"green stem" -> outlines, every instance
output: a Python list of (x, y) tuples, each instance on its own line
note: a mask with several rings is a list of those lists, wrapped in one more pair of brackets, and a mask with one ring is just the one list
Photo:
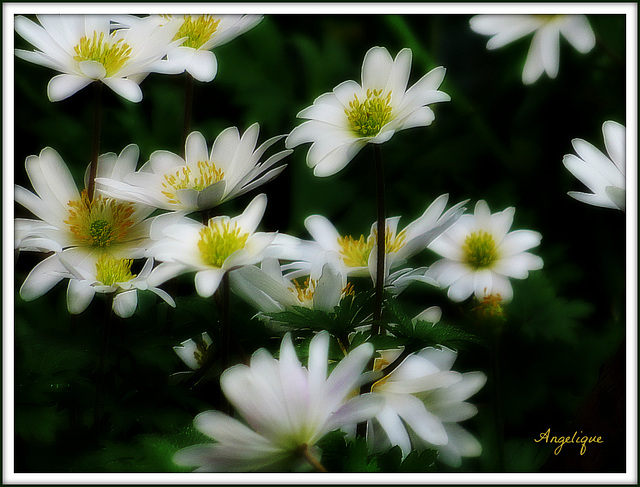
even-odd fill
[(94, 81), (94, 106), (93, 129), (92, 152), (91, 157), (89, 177), (87, 192), (89, 201), (92, 201), (94, 197), (95, 187), (100, 146), (102, 109), (102, 87), (103, 83), (99, 81)]
[(385, 278), (386, 235), (385, 196), (384, 171), (381, 150), (379, 144), (374, 144), (374, 153), (376, 177), (377, 217), (377, 265), (374, 307), (372, 331), (372, 335), (376, 335), (379, 333), (382, 319), (383, 299), (384, 284)]
[(184, 150), (183, 156), (187, 157), (186, 156), (186, 140), (189, 134), (191, 122), (192, 114), (193, 97), (194, 83), (194, 79), (192, 75), (186, 72), (185, 85), (185, 97), (184, 112), (183, 123), (182, 146), (182, 150)]

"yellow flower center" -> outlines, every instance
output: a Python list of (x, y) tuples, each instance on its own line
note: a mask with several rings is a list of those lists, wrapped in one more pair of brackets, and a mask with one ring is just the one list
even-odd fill
[[(182, 46), (198, 49), (208, 42), (217, 30), (221, 19), (216, 19), (211, 15), (201, 15), (197, 16), (185, 15), (183, 23), (173, 40), (177, 40), (182, 38), (186, 38)], [(172, 17), (166, 16), (170, 19)]]
[(130, 203), (120, 202), (110, 198), (105, 198), (100, 195), (96, 195), (93, 200), (89, 201), (87, 190), (83, 190), (79, 201), (69, 201), (69, 218), (63, 222), (68, 225), (79, 246), (108, 247), (123, 240), (127, 235), (134, 223), (131, 217), (134, 211), (134, 206)]
[(180, 200), (177, 195), (177, 190), (186, 189), (193, 189), (197, 191), (201, 191), (207, 188), (207, 187), (224, 179), (224, 172), (216, 166), (214, 162), (210, 161), (199, 161), (197, 164), (197, 169), (193, 170), (188, 166), (183, 166), (174, 173), (165, 175), (165, 180), (162, 184), (163, 188), (162, 194), (167, 197), (170, 204), (181, 204)]
[(88, 61), (95, 61), (101, 63), (105, 69), (106, 73), (106, 77), (113, 75), (123, 67), (131, 55), (131, 47), (121, 39), (115, 41), (115, 32), (105, 37), (105, 32), (98, 33), (94, 32), (91, 38), (83, 36), (74, 48), (76, 54), (73, 58), (77, 62)]
[(199, 367), (201, 367), (205, 364), (207, 356), (211, 349), (211, 346), (203, 342), (196, 342), (196, 349), (194, 352), (194, 357)]
[(361, 102), (355, 94), (354, 100), (349, 103), (349, 109), (345, 109), (349, 124), (353, 133), (360, 137), (373, 137), (379, 134), (383, 126), (389, 122), (392, 117), (391, 96), (392, 92), (388, 92), (384, 97), (382, 90), (368, 90), (366, 99)]
[(117, 259), (102, 255), (98, 260), (96, 264), (96, 280), (107, 286), (112, 286), (117, 283), (121, 283), (130, 281), (136, 276), (131, 273), (131, 266), (134, 259)]
[(466, 239), (462, 249), (464, 262), (474, 269), (483, 269), (491, 267), (498, 259), (498, 254), (495, 242), (492, 235), (483, 231), (471, 233)]
[(249, 234), (242, 232), (235, 222), (232, 228), (229, 221), (211, 219), (206, 227), (200, 231), (200, 239), (197, 244), (203, 260), (207, 265), (221, 269), (225, 261), (231, 254), (245, 247)]
[(289, 287), (289, 290), (293, 292), (301, 303), (311, 302), (316, 289), (317, 281), (314, 279), (307, 278), (301, 285), (297, 280), (293, 280), (294, 287)]
[[(345, 264), (350, 267), (367, 267), (369, 256), (377, 240), (377, 230), (374, 230), (374, 236), (369, 236), (366, 240), (363, 234), (356, 240), (350, 236), (338, 237), (338, 243), (341, 248), (340, 253), (344, 260)], [(396, 252), (405, 246), (406, 234), (404, 230), (395, 235), (387, 228), (385, 234), (385, 254)]]

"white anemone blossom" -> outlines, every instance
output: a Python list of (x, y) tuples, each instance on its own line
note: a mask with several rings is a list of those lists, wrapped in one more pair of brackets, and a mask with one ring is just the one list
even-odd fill
[(217, 60), (215, 55), (211, 50), (232, 40), (256, 26), (264, 18), (260, 15), (216, 15), (205, 14), (201, 15), (168, 15), (154, 16), (155, 20), (161, 25), (171, 26), (177, 23), (180, 27), (173, 40), (183, 39), (182, 43), (173, 47), (167, 54), (168, 62), (174, 65), (182, 71), (186, 71), (199, 81), (206, 82), (212, 81), (217, 73)]
[(67, 98), (94, 81), (101, 81), (120, 96), (132, 102), (139, 102), (143, 97), (139, 84), (149, 72), (170, 73), (181, 72), (163, 59), (171, 48), (183, 41), (171, 41), (181, 25), (177, 24), (163, 27), (144, 19), (127, 29), (113, 29), (110, 16), (104, 15), (51, 15), (37, 15), (40, 25), (22, 16), (15, 17), (15, 31), (35, 47), (36, 51), (16, 50), (16, 54), (19, 58), (62, 72), (50, 80), (47, 90), (49, 99), (55, 102)]
[(309, 469), (321, 459), (321, 451), (315, 444), (328, 433), (347, 425), (367, 420), (378, 412), (382, 404), (381, 398), (370, 393), (350, 398), (361, 379), (362, 372), (373, 354), (373, 346), (367, 343), (356, 348), (337, 364), (327, 378), (329, 335), (324, 331), (315, 336), (310, 342), (308, 367), (303, 367), (298, 360), (290, 335), (286, 334), (281, 345), (279, 359), (275, 360), (267, 350), (261, 349), (254, 353), (249, 365), (234, 365), (222, 374), (220, 381), (223, 392), (242, 418), (243, 422), (216, 411), (203, 412), (194, 419), (195, 427), (216, 442), (192, 446), (178, 452), (173, 458), (178, 465), (197, 467), (197, 472), (215, 472), (280, 471)]
[(481, 200), (476, 203), (474, 215), (464, 215), (447, 231), (430, 244), (429, 248), (444, 257), (431, 266), (428, 275), (438, 281), (441, 287), (449, 287), (448, 294), (449, 298), (455, 301), (462, 301), (473, 294), (481, 302), (485, 296), (498, 295), (504, 301), (512, 300), (513, 292), (509, 278), (526, 279), (530, 270), (537, 270), (543, 267), (542, 258), (525, 251), (539, 245), (542, 237), (540, 233), (528, 230), (509, 231), (513, 221), (515, 208), (511, 207), (492, 215), (486, 202)]
[(283, 274), (282, 268), (276, 259), (269, 258), (263, 261), (260, 268), (253, 266), (245, 266), (231, 273), (231, 289), (245, 301), (261, 312), (266, 313), (274, 313), (292, 309), (294, 307), (303, 307), (330, 313), (339, 305), (341, 299), (352, 292), (352, 287), (346, 284), (346, 278), (340, 271), (339, 265), (326, 259), (317, 260), (312, 266), (309, 277), (301, 283), (301, 278), (294, 278), (297, 273)]
[(188, 272), (195, 272), (195, 287), (200, 296), (209, 297), (216, 291), (225, 273), (239, 266), (256, 264), (263, 259), (265, 250), (271, 243), (275, 237), (274, 233), (255, 232), (266, 208), (267, 198), (265, 194), (260, 194), (253, 199), (242, 214), (236, 217), (220, 216), (212, 218), (205, 225), (178, 214), (168, 214), (165, 218), (159, 217), (154, 224), (151, 235), (155, 242), (149, 249), (149, 255), (162, 262), (153, 271), (148, 281), (151, 285), (156, 286), (169, 279)]
[[(397, 229), (400, 217), (386, 218), (385, 243), (385, 283), (389, 284), (389, 271), (401, 265), (410, 257), (427, 248), (430, 243), (453, 224), (463, 214), (465, 201), (459, 203), (444, 212), (448, 199), (447, 193), (434, 200), (420, 217), (401, 230)], [(372, 225), (369, 236), (360, 235), (357, 239), (351, 236), (341, 236), (331, 222), (325, 217), (318, 215), (312, 215), (305, 220), (305, 226), (317, 244), (314, 252), (336, 252), (340, 257), (339, 261), (343, 272), (350, 276), (365, 276), (370, 275), (375, 282), (377, 270), (377, 222)], [(297, 262), (291, 265), (302, 269), (309, 268), (309, 262)], [(313, 247), (305, 246), (308, 256), (312, 253)]]
[(450, 101), (449, 95), (437, 90), (444, 78), (445, 70), (442, 66), (433, 69), (407, 90), (413, 52), (407, 48), (400, 51), (394, 60), (385, 48), (373, 47), (366, 53), (362, 67), (362, 85), (351, 80), (341, 83), (330, 92), (315, 98), (313, 105), (301, 111), (297, 116), (309, 120), (295, 127), (286, 140), (286, 147), (291, 148), (304, 143), (312, 143), (307, 155), (307, 165), (314, 169), (314, 175), (322, 177), (333, 175), (343, 169), (367, 143), (381, 144), (387, 141), (398, 131), (410, 128), (430, 125), (436, 117), (427, 105), (438, 102)]
[[(93, 266), (103, 254), (115, 259), (142, 258), (150, 242), (150, 230), (152, 219), (146, 218), (155, 210), (147, 206), (123, 202), (97, 195), (90, 201), (86, 190), (79, 192), (69, 170), (60, 156), (54, 149), (47, 147), (37, 156), (29, 156), (25, 163), (27, 173), (36, 195), (19, 185), (15, 185), (15, 200), (39, 219), (16, 219), (16, 242), (19, 250), (61, 252), (62, 258), (72, 266)], [(69, 274), (55, 253), (37, 264), (27, 277), (20, 290), (21, 295), (27, 302), (43, 295)], [(139, 152), (137, 146), (129, 145), (118, 155), (110, 153), (99, 156), (97, 174), (118, 179), (135, 170)]]
[(255, 149), (259, 133), (259, 126), (256, 122), (248, 128), (241, 137), (236, 127), (230, 127), (221, 132), (215, 140), (209, 153), (205, 137), (199, 132), (193, 132), (187, 137), (185, 147), (185, 159), (168, 151), (159, 150), (152, 153), (149, 160), (137, 172), (130, 174), (122, 181), (104, 178), (97, 178), (98, 189), (104, 194), (128, 201), (143, 203), (163, 209), (193, 211), (210, 209), (228, 200), (245, 193), (271, 180), (283, 171), (286, 165), (271, 167), (290, 154), (292, 150), (285, 150), (272, 155), (264, 162), (259, 161), (265, 152), (283, 136), (272, 137)]
[(470, 26), (473, 31), (480, 34), (492, 36), (487, 45), (487, 49), (491, 50), (499, 48), (529, 34), (534, 33), (533, 39), (526, 60), (522, 76), (523, 84), (533, 84), (545, 71), (550, 78), (556, 78), (559, 68), (560, 38), (561, 34), (575, 49), (584, 54), (592, 50), (595, 45), (595, 35), (585, 15), (476, 15), (470, 19)]
[[(477, 413), (477, 407), (464, 401), (482, 388), (486, 381), (486, 375), (481, 372), (460, 373), (450, 370), (458, 353), (446, 348), (439, 349), (427, 348), (406, 357), (397, 368), (373, 384), (371, 392), (381, 395), (385, 401), (384, 407), (367, 425), (367, 442), (377, 451), (382, 451), (392, 446), (399, 446), (404, 457), (413, 450), (436, 449), (440, 460), (452, 466), (460, 466), (462, 457), (480, 456), (482, 449), (480, 442), (457, 423), (470, 418)], [(375, 359), (374, 368), (381, 377), (384, 373), (384, 368), (400, 356), (401, 350), (381, 351), (381, 357)], [(416, 318), (437, 321), (439, 317), (436, 309), (430, 308)]]
[(128, 318), (134, 315), (138, 301), (137, 295), (138, 291), (151, 291), (160, 297), (171, 306), (175, 308), (175, 303), (169, 294), (161, 289), (148, 285), (147, 280), (152, 270), (154, 260), (148, 258), (139, 274), (132, 274), (131, 269), (133, 259), (111, 257), (106, 254), (102, 254), (95, 263), (84, 261), (75, 266), (66, 261), (60, 253), (58, 257), (69, 273), (69, 282), (67, 290), (67, 308), (71, 314), (80, 314), (88, 307), (96, 293), (113, 295), (112, 308), (115, 314), (122, 318)]
[(195, 370), (199, 369), (202, 365), (206, 355), (211, 348), (213, 341), (210, 337), (207, 332), (203, 332), (197, 340), (190, 338), (184, 341), (178, 346), (174, 346), (173, 349), (178, 356), (190, 369)]
[(571, 154), (564, 156), (563, 163), (569, 171), (592, 191), (592, 193), (570, 191), (568, 194), (579, 201), (596, 206), (625, 210), (625, 175), (626, 167), (625, 144), (626, 138), (625, 127), (617, 122), (608, 121), (603, 124), (602, 130), (608, 157), (590, 143), (578, 138), (572, 140), (572, 144), (578, 156)]

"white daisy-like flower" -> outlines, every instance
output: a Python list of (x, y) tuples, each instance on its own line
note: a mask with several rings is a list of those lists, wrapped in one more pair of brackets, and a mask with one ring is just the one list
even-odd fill
[(94, 81), (101, 81), (119, 95), (132, 102), (139, 102), (143, 97), (139, 84), (149, 72), (176, 73), (181, 71), (162, 59), (177, 41), (171, 42), (180, 25), (160, 26), (144, 18), (127, 29), (113, 30), (110, 17), (105, 15), (37, 15), (40, 25), (22, 16), (15, 17), (15, 31), (35, 47), (36, 51), (15, 50), (18, 57), (63, 73), (52, 78), (47, 89), (49, 99), (55, 102), (67, 98)]
[(123, 181), (105, 178), (97, 178), (98, 189), (104, 194), (127, 201), (137, 202), (163, 209), (193, 211), (210, 209), (228, 200), (245, 193), (271, 180), (283, 171), (286, 165), (271, 168), (293, 151), (287, 150), (276, 153), (263, 162), (259, 160), (271, 146), (284, 136), (276, 136), (266, 141), (256, 149), (260, 126), (256, 123), (249, 127), (241, 137), (236, 127), (227, 128), (219, 134), (209, 153), (205, 137), (199, 132), (192, 132), (187, 138), (185, 146), (186, 161), (181, 157), (168, 151), (160, 150), (152, 153), (149, 161), (142, 166), (140, 170), (125, 177)]
[(148, 254), (163, 263), (154, 269), (148, 281), (152, 285), (156, 286), (169, 279), (188, 272), (195, 272), (195, 287), (200, 296), (209, 297), (216, 291), (225, 273), (239, 266), (256, 264), (262, 260), (264, 251), (274, 239), (275, 234), (255, 232), (266, 208), (267, 198), (265, 194), (260, 194), (253, 199), (242, 214), (236, 217), (220, 216), (212, 218), (205, 225), (183, 216), (173, 218), (175, 214), (170, 214), (165, 218), (157, 218), (152, 231), (152, 238), (157, 241), (150, 247)]
[(274, 359), (268, 351), (261, 349), (254, 353), (249, 366), (237, 365), (226, 370), (222, 375), (220, 381), (223, 392), (245, 422), (234, 419), (217, 411), (206, 411), (197, 416), (194, 422), (197, 429), (213, 439), (217, 443), (197, 445), (179, 451), (173, 458), (178, 465), (197, 467), (197, 472), (216, 472), (279, 471), (312, 467), (305, 458), (320, 460), (321, 452), (315, 444), (328, 433), (346, 425), (367, 420), (378, 412), (382, 402), (380, 397), (370, 394), (351, 397), (360, 380), (362, 372), (374, 352), (371, 344), (364, 344), (356, 348), (335, 366), (327, 378), (329, 338), (328, 332), (321, 332), (314, 337), (309, 346), (309, 359), (307, 369), (300, 364), (289, 334), (283, 339), (278, 360)]
[[(440, 460), (452, 466), (459, 466), (463, 457), (479, 456), (482, 451), (481, 443), (457, 423), (470, 418), (477, 413), (477, 407), (464, 401), (482, 388), (486, 381), (486, 376), (481, 372), (460, 373), (450, 370), (458, 354), (446, 348), (439, 349), (427, 348), (419, 352), (409, 355), (396, 369), (373, 384), (371, 392), (381, 395), (385, 401), (383, 409), (368, 423), (367, 440), (377, 452), (396, 445), (400, 447), (405, 457), (414, 449), (436, 449)], [(401, 350), (382, 351), (381, 357), (374, 360), (374, 368), (381, 377), (384, 373), (384, 368), (400, 356)], [(427, 318), (439, 320), (439, 315)], [(432, 308), (424, 312), (434, 314)]]
[(58, 258), (69, 273), (69, 284), (67, 290), (67, 306), (70, 314), (80, 314), (88, 307), (96, 293), (113, 295), (113, 302), (112, 307), (115, 314), (122, 318), (130, 318), (136, 310), (138, 301), (137, 296), (138, 291), (148, 290), (156, 294), (171, 306), (175, 308), (175, 302), (168, 293), (156, 287), (148, 285), (147, 280), (152, 271), (153, 259), (148, 259), (139, 274), (132, 274), (131, 269), (133, 259), (111, 257), (106, 254), (102, 254), (95, 263), (83, 261), (78, 265), (74, 265), (66, 261), (63, 254), (58, 254)]
[(304, 143), (312, 142), (307, 157), (307, 164), (314, 169), (315, 176), (329, 176), (341, 171), (367, 143), (380, 144), (389, 140), (395, 132), (410, 128), (430, 125), (436, 116), (427, 105), (438, 102), (450, 101), (449, 95), (437, 90), (444, 78), (445, 69), (441, 67), (433, 69), (407, 90), (413, 52), (407, 48), (401, 50), (394, 60), (385, 48), (373, 47), (366, 53), (362, 68), (362, 85), (351, 80), (341, 83), (330, 92), (317, 97), (312, 106), (301, 111), (297, 116), (308, 120), (297, 127), (287, 136), (286, 145), (290, 149)]
[[(19, 250), (53, 251), (62, 252), (62, 257), (73, 266), (94, 264), (103, 253), (114, 259), (142, 257), (150, 242), (149, 236), (152, 219), (146, 218), (155, 210), (147, 206), (119, 201), (98, 195), (90, 201), (86, 191), (79, 192), (69, 170), (58, 153), (53, 148), (44, 148), (38, 156), (28, 156), (25, 164), (27, 173), (35, 190), (35, 194), (20, 186), (15, 186), (15, 200), (39, 219), (20, 219), (16, 221), (16, 238)], [(20, 294), (26, 300), (32, 300), (44, 294), (63, 278), (67, 272), (56, 255), (51, 255), (34, 267), (21, 287)], [(113, 153), (104, 154), (98, 158), (97, 174), (119, 179), (135, 169), (139, 152), (136, 145), (128, 145), (119, 156)]]
[(181, 342), (181, 346), (174, 346), (173, 349), (180, 359), (191, 369), (195, 371), (203, 365), (205, 357), (214, 342), (210, 337), (207, 332), (203, 332), (197, 341), (191, 338)]
[(455, 301), (461, 301), (473, 294), (481, 302), (486, 295), (499, 295), (503, 301), (511, 300), (513, 293), (509, 278), (526, 279), (529, 271), (543, 268), (542, 258), (525, 251), (539, 245), (542, 237), (540, 233), (528, 230), (509, 231), (513, 221), (515, 208), (511, 207), (492, 215), (486, 202), (481, 200), (476, 203), (474, 215), (464, 215), (447, 231), (430, 244), (429, 248), (444, 257), (431, 266), (427, 275), (438, 281), (441, 287), (449, 287), (448, 294), (449, 298)]
[(232, 40), (256, 26), (264, 18), (260, 15), (164, 15), (155, 17), (159, 24), (168, 26), (178, 23), (180, 27), (173, 40), (183, 39), (182, 44), (176, 46), (168, 52), (167, 60), (182, 70), (186, 71), (199, 81), (206, 82), (212, 81), (217, 73), (217, 60), (215, 55), (211, 50)]
[(571, 154), (564, 156), (563, 163), (569, 171), (592, 191), (592, 193), (570, 191), (568, 194), (579, 201), (592, 205), (609, 208), (615, 208), (625, 211), (625, 179), (626, 163), (625, 148), (626, 134), (625, 127), (617, 122), (608, 121), (603, 124), (602, 130), (608, 157), (590, 143), (578, 138), (572, 140), (572, 144), (578, 156)]
[(295, 278), (296, 273), (283, 275), (282, 268), (276, 259), (268, 259), (263, 260), (260, 268), (253, 266), (245, 266), (231, 273), (231, 289), (248, 303), (261, 312), (266, 313), (280, 312), (295, 307), (303, 307), (331, 313), (343, 297), (353, 292), (352, 286), (346, 284), (346, 278), (340, 271), (340, 267), (326, 258), (315, 262), (307, 279), (301, 282), (301, 278)]
[[(437, 237), (451, 226), (463, 214), (466, 201), (461, 202), (444, 212), (448, 199), (448, 193), (438, 197), (419, 218), (401, 230), (397, 229), (400, 217), (386, 218), (385, 243), (385, 281), (388, 281), (389, 271), (399, 266), (412, 256), (423, 250)], [(305, 226), (317, 244), (315, 252), (329, 251), (339, 253), (339, 260), (343, 273), (350, 276), (365, 276), (370, 275), (375, 283), (377, 269), (377, 223), (373, 224), (368, 238), (363, 235), (356, 239), (351, 236), (341, 236), (331, 222), (325, 217), (318, 215), (312, 215), (305, 220)], [(291, 265), (304, 269), (309, 268), (309, 263), (299, 262)], [(312, 247), (306, 245), (307, 253), (312, 256)]]
[(595, 45), (595, 35), (585, 15), (476, 15), (470, 19), (470, 25), (472, 30), (480, 34), (492, 36), (487, 45), (487, 49), (491, 50), (496, 49), (534, 32), (534, 34), (524, 67), (522, 78), (524, 84), (533, 84), (545, 71), (550, 78), (556, 78), (559, 67), (560, 39), (561, 34), (575, 49), (584, 54), (592, 50)]

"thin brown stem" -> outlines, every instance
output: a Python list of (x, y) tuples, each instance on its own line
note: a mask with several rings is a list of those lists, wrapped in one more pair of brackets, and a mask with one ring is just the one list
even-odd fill
[(308, 445), (304, 444), (300, 447), (300, 453), (303, 458), (319, 472), (324, 473), (328, 472), (324, 466), (316, 459), (309, 453)]
[(101, 414), (101, 400), (104, 378), (104, 368), (106, 359), (108, 354), (109, 340), (113, 314), (113, 304), (114, 294), (112, 293), (107, 294), (105, 316), (99, 360), (97, 369), (96, 388), (94, 399), (94, 416), (93, 420), (94, 426), (100, 431), (99, 423)]
[(94, 81), (94, 107), (93, 130), (92, 150), (89, 177), (87, 191), (89, 201), (92, 201), (94, 197), (95, 185), (100, 147), (102, 108), (102, 87), (103, 83), (100, 81)]
[(372, 331), (372, 335), (378, 335), (382, 319), (383, 295), (385, 276), (386, 235), (385, 196), (384, 173), (381, 150), (379, 144), (374, 144), (374, 150), (376, 181), (377, 211), (377, 265), (374, 307)]
[(185, 85), (185, 95), (184, 112), (183, 125), (182, 144), (183, 156), (186, 156), (186, 140), (189, 134), (191, 122), (193, 101), (194, 79), (192, 75), (186, 72)]

